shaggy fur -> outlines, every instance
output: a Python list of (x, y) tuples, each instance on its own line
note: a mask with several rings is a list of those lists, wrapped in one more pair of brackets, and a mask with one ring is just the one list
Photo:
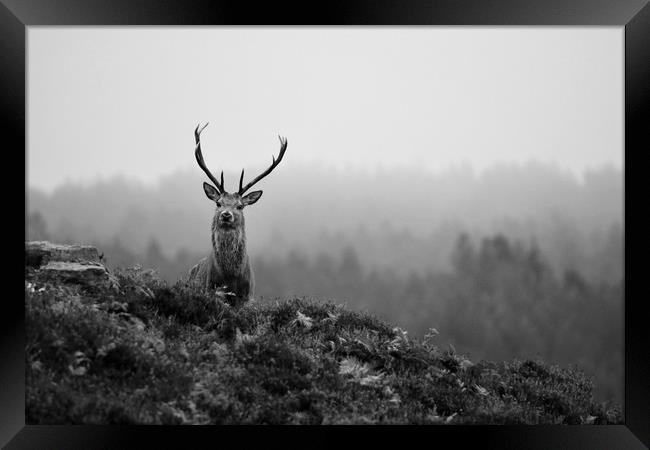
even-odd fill
[[(227, 194), (217, 197), (208, 189), (206, 194), (217, 203), (217, 209), (213, 218), (211, 231), (212, 251), (210, 255), (202, 259), (189, 271), (189, 280), (200, 285), (209, 290), (220, 289), (233, 294), (239, 299), (252, 300), (254, 293), (254, 278), (246, 248), (245, 220), (241, 209), (245, 205), (254, 203), (261, 196), (261, 192), (251, 197), (242, 197), (237, 194)], [(232, 223), (224, 223), (221, 219), (221, 214), (226, 211), (233, 215)]]

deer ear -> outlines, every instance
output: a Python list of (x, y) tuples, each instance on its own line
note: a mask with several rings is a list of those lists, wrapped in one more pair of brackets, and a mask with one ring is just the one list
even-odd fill
[(203, 183), (203, 188), (206, 195), (209, 199), (215, 201), (219, 198), (219, 194), (216, 188), (206, 182)]
[(259, 199), (262, 195), (263, 191), (253, 191), (242, 198), (242, 201), (244, 205), (249, 205), (253, 204), (259, 200)]

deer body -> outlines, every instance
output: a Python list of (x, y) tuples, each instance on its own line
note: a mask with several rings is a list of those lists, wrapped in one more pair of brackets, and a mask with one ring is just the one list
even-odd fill
[(286, 150), (287, 140), (280, 138), (282, 146), (277, 160), (273, 156), (273, 162), (268, 169), (245, 186), (243, 186), (244, 171), (242, 170), (239, 185), (239, 191), (235, 193), (225, 192), (222, 171), (220, 183), (208, 170), (202, 156), (200, 144), (200, 134), (207, 124), (199, 130), (198, 125), (195, 131), (196, 146), (194, 155), (199, 165), (217, 187), (204, 182), (203, 186), (206, 196), (216, 204), (216, 211), (212, 222), (211, 235), (212, 250), (209, 256), (204, 258), (189, 271), (189, 280), (209, 290), (222, 288), (227, 292), (234, 294), (238, 299), (249, 300), (253, 298), (254, 292), (254, 278), (246, 248), (245, 222), (243, 212), (244, 207), (256, 203), (262, 195), (262, 191), (254, 191), (244, 195), (247, 190), (267, 175), (279, 164)]
[(252, 299), (254, 292), (254, 277), (246, 250), (246, 237), (243, 222), (241, 228), (224, 230), (219, 228), (219, 218), (216, 213), (212, 225), (212, 249), (211, 254), (198, 262), (190, 271), (190, 278), (205, 288), (211, 290), (223, 287), (226, 292), (231, 292), (239, 298), (246, 299)]

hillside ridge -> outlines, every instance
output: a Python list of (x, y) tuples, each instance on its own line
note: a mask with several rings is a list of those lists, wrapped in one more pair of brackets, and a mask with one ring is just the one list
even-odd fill
[[(33, 424), (601, 424), (622, 423), (620, 405), (593, 402), (593, 382), (578, 369), (547, 365), (543, 361), (475, 362), (451, 348), (442, 350), (435, 345), (437, 332), (433, 329), (423, 340), (411, 339), (407, 332), (369, 314), (352, 311), (337, 303), (316, 301), (304, 297), (270, 301), (261, 299), (241, 305), (233, 304), (226, 292), (206, 293), (182, 281), (171, 285), (161, 280), (154, 270), (135, 267), (109, 272), (102, 264), (97, 249), (26, 242), (25, 294), (26, 328), (26, 423)], [(89, 268), (85, 276), (71, 276), (69, 271), (55, 271), (57, 259)], [(47, 257), (34, 258), (35, 249)]]

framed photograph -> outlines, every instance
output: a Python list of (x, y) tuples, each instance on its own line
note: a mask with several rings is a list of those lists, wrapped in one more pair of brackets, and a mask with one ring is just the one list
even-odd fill
[(24, 304), (8, 295), (3, 316), (0, 441), (8, 448), (91, 448), (191, 447), (218, 439), (252, 435), (230, 425), (297, 425), (290, 428), (258, 427), (262, 432), (307, 430), (327, 438), (331, 427), (355, 434), (373, 424), (371, 435), (416, 430), (424, 439), (492, 448), (647, 448), (650, 442), (648, 342), (641, 297), (629, 288), (642, 277), (645, 222), (631, 196), (641, 191), (640, 156), (646, 151), (650, 69), (650, 7), (645, 0), (606, 2), (550, 1), (339, 2), (319, 6), (318, 13), (282, 5), (244, 5), (233, 2), (2, 0), (0, 52), (4, 61), (2, 107), (11, 148), (25, 148), (24, 247)]

